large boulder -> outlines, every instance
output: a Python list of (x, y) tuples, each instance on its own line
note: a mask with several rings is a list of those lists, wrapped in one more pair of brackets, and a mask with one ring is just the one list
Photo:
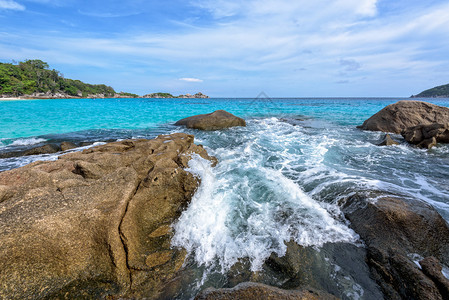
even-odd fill
[(390, 132), (399, 134), (404, 130), (410, 127), (420, 125), (427, 125), (435, 123), (446, 124), (444, 123), (449, 123), (449, 108), (439, 106), (429, 103), (418, 101), (403, 100), (393, 104), (389, 105), (365, 121), (359, 128), (364, 130)]
[(410, 127), (406, 129), (402, 132), (402, 135), (405, 139), (408, 142), (422, 148), (429, 148), (433, 147), (437, 143), (449, 143), (449, 123), (444, 124), (440, 124), (436, 123), (436, 124), (425, 125), (421, 125)]
[(199, 115), (189, 117), (178, 121), (174, 124), (179, 126), (183, 125), (189, 128), (204, 130), (218, 130), (238, 126), (246, 126), (246, 123), (244, 119), (235, 116), (223, 110), (218, 110), (212, 113)]
[(263, 284), (250, 282), (244, 282), (231, 289), (216, 289), (210, 288), (205, 290), (194, 298), (197, 300), (232, 300), (236, 299), (255, 300), (269, 300), (273, 299), (286, 300), (336, 300), (336, 297), (327, 293), (311, 289), (297, 290), (285, 290)]
[(193, 143), (193, 136), (185, 134), (174, 134), (167, 136), (160, 136), (153, 140), (130, 140), (112, 143), (65, 155), (55, 162), (36, 162), (21, 168), (0, 173), (0, 299), (11, 299), (132, 297), (154, 299), (158, 297), (165, 283), (173, 278), (182, 265), (186, 254), (184, 250), (170, 248), (172, 233), (171, 224), (187, 206), (199, 184), (198, 179), (184, 170), (193, 154), (215, 162), (202, 147)]
[(380, 195), (376, 201), (362, 195), (355, 195), (347, 199), (343, 207), (343, 211), (351, 223), (351, 227), (357, 232), (365, 243), (367, 248), (367, 261), (370, 266), (372, 274), (382, 288), (386, 298), (391, 299), (442, 299), (446, 296), (441, 294), (438, 287), (438, 283), (424, 273), (418, 266), (419, 257), (434, 256), (438, 261), (447, 265), (449, 261), (449, 227), (446, 221), (440, 216), (438, 212), (429, 205), (420, 201), (408, 199), (407, 200)]

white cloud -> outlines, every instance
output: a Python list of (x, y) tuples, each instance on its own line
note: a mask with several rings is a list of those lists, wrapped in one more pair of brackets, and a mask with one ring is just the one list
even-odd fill
[(203, 82), (203, 80), (195, 78), (181, 78), (178, 80), (189, 82), (193, 82), (198, 83)]
[(0, 0), (0, 11), (1, 9), (8, 10), (14, 10), (21, 11), (25, 10), (25, 6), (22, 5), (12, 0)]

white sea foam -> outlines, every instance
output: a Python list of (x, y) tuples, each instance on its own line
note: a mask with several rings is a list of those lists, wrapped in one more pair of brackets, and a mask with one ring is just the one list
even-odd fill
[[(213, 169), (205, 160), (198, 157), (191, 160), (189, 171), (201, 178), (201, 184), (188, 209), (184, 212), (175, 226), (175, 235), (172, 241), (174, 246), (181, 246), (194, 256), (196, 261), (201, 265), (209, 266), (217, 263), (223, 270), (227, 270), (241, 258), (250, 258), (252, 271), (259, 270), (266, 259), (274, 252), (281, 256), (285, 254), (286, 247), (284, 242), (292, 240), (303, 246), (320, 246), (328, 242), (355, 242), (358, 236), (335, 216), (339, 210), (337, 206), (327, 203), (323, 206), (306, 194), (296, 182), (284, 174), (296, 158), (302, 155), (299, 151), (286, 146), (290, 143), (294, 143), (294, 139), (286, 135), (278, 135), (268, 129), (262, 136), (255, 132), (245, 140), (234, 147), (223, 147), (208, 151), (219, 158), (220, 164)], [(270, 118), (266, 124), (260, 124), (266, 128), (289, 125)], [(324, 148), (319, 150), (320, 157), (326, 152)], [(332, 214), (327, 210), (332, 205)]]
[(12, 144), (11, 142), (11, 146), (25, 146), (37, 144), (41, 143), (46, 141), (46, 139), (40, 138), (22, 138), (15, 140)]

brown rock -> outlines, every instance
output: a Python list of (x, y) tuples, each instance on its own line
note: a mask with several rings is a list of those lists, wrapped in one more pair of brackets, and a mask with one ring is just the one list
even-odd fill
[(233, 299), (258, 300), (316, 300), (320, 299), (325, 300), (331, 300), (338, 299), (334, 296), (323, 292), (310, 289), (302, 290), (285, 290), (270, 286), (258, 283), (246, 282), (240, 284), (233, 288), (229, 289), (216, 289), (210, 288), (205, 290), (195, 297), (195, 300), (235, 300)]
[(60, 146), (62, 151), (65, 151), (79, 147), (77, 145), (71, 142), (62, 142)]
[(399, 145), (399, 143), (397, 141), (393, 140), (389, 134), (386, 134), (383, 139), (381, 143), (378, 144), (378, 146), (386, 146)]
[(421, 125), (410, 127), (406, 129), (402, 132), (402, 135), (408, 143), (414, 144), (421, 148), (425, 148), (429, 149), (434, 146), (438, 143), (449, 143), (449, 123), (443, 124), (436, 124), (425, 125)]
[(174, 125), (184, 125), (188, 128), (198, 129), (203, 130), (216, 130), (223, 129), (231, 127), (240, 126), (246, 126), (246, 122), (242, 119), (235, 116), (223, 110), (218, 110), (213, 113), (193, 116), (177, 121)]
[(428, 277), (434, 281), (444, 299), (449, 299), (449, 281), (442, 273), (442, 267), (439, 261), (434, 257), (428, 257), (418, 262), (421, 266), (423, 271)]
[(103, 298), (109, 295), (117, 297), (138, 297), (157, 298), (165, 282), (171, 279), (182, 266), (186, 254), (184, 250), (170, 249), (171, 232), (164, 227), (177, 218), (189, 202), (198, 184), (198, 180), (184, 170), (189, 157), (195, 153), (206, 159), (216, 161), (203, 148), (193, 144), (193, 136), (185, 134), (175, 134), (167, 136), (161, 136), (153, 140), (132, 140), (117, 142), (62, 156), (55, 162), (36, 162), (21, 168), (0, 173), (0, 299), (49, 298)]
[(21, 154), (22, 155), (26, 156), (31, 155), (50, 154), (59, 152), (61, 149), (58, 145), (54, 144), (45, 144), (47, 145), (36, 147), (34, 148), (26, 151)]
[(429, 103), (417, 101), (404, 100), (393, 104), (389, 105), (365, 121), (359, 128), (364, 130), (400, 133), (407, 128), (419, 125), (427, 125), (435, 123), (443, 123), (441, 124), (449, 123), (449, 108), (439, 106)]
[(351, 221), (351, 226), (360, 236), (366, 244), (368, 253), (368, 260), (373, 276), (381, 286), (387, 298), (394, 299), (441, 299), (441, 295), (433, 281), (426, 276), (407, 255), (413, 253), (425, 257), (433, 255), (445, 263), (449, 262), (449, 227), (445, 220), (428, 204), (415, 200), (405, 200), (389, 197), (381, 197), (375, 203), (357, 194), (349, 198), (343, 207), (344, 214)]

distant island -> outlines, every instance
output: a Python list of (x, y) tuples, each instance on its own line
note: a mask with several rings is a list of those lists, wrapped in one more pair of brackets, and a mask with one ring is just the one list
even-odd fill
[(423, 98), (427, 97), (436, 98), (449, 98), (449, 84), (445, 84), (447, 85), (443, 85), (432, 88), (424, 91), (416, 95), (412, 95), (411, 98)]
[(174, 96), (168, 93), (154, 93), (141, 96), (133, 93), (123, 92), (117, 93), (112, 87), (102, 84), (88, 84), (78, 80), (64, 78), (63, 74), (54, 69), (50, 69), (48, 63), (37, 59), (32, 60), (26, 60), (17, 64), (7, 63), (0, 63), (0, 98), (37, 99), (83, 98), (210, 98), (202, 93), (196, 93), (194, 96), (189, 94)]

